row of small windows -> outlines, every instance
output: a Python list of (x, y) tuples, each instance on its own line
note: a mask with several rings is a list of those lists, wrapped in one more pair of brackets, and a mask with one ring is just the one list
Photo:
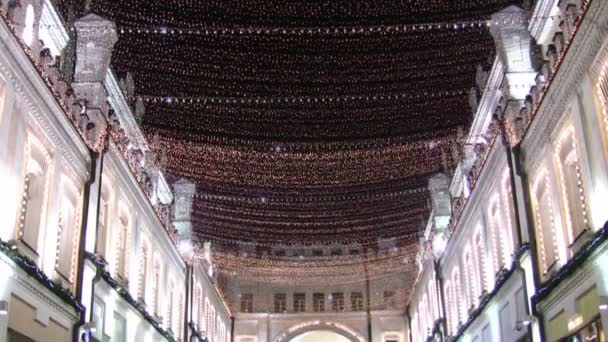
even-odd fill
[[(345, 296), (343, 292), (333, 292), (327, 296), (324, 293), (316, 292), (312, 294), (312, 312), (326, 312), (326, 303), (330, 304), (331, 311), (338, 312), (345, 311)], [(273, 297), (273, 312), (278, 313), (283, 313), (288, 311), (287, 306), (287, 293), (275, 293)], [(292, 312), (307, 312), (306, 301), (307, 297), (306, 293), (293, 293)], [(356, 291), (350, 293), (350, 310), (355, 311), (360, 311), (364, 310), (364, 297), (362, 292)], [(241, 295), (241, 312), (254, 312), (253, 297), (253, 293), (245, 293)], [(384, 300), (386, 305), (392, 305), (394, 300), (395, 291), (384, 291)]]
[[(322, 249), (313, 249), (311, 253), (313, 257), (322, 257), (327, 255), (332, 256), (339, 256), (343, 255), (344, 251), (340, 249), (334, 249), (329, 251), (329, 254), (326, 254), (326, 251)], [(270, 252), (262, 253), (261, 254), (271, 254), (277, 257), (284, 257), (288, 256), (287, 250), (276, 250), (271, 253)], [(359, 255), (361, 250), (356, 249), (347, 250), (349, 255)], [(301, 256), (305, 256), (304, 251), (297, 251), (291, 255), (295, 257)]]

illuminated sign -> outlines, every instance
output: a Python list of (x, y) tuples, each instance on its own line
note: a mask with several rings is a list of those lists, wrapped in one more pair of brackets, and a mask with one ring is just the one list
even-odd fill
[(567, 324), (568, 330), (568, 331), (572, 331), (577, 329), (583, 322), (583, 318), (580, 314), (576, 314), (569, 319)]

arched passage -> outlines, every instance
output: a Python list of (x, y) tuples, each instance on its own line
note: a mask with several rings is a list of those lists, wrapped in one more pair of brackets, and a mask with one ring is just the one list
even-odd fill
[(313, 330), (315, 331), (310, 331), (296, 336), (292, 338), (289, 342), (351, 342), (349, 339), (335, 332), (327, 330)]
[(300, 323), (290, 327), (273, 339), (273, 342), (318, 342), (322, 341), (325, 342), (325, 340), (315, 339), (325, 337), (331, 339), (326, 342), (367, 342), (366, 338), (357, 331), (343, 324), (334, 322), (326, 322), (315, 320)]

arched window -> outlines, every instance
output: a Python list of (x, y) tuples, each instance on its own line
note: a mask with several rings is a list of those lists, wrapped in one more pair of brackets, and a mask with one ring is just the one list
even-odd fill
[(1, 76), (0, 78), (0, 124), (2, 124), (3, 120), (4, 104), (6, 96), (6, 85)]
[(57, 243), (56, 268), (63, 277), (71, 283), (74, 283), (74, 266), (76, 254), (76, 250), (79, 227), (78, 198), (78, 190), (71, 180), (66, 179), (63, 183), (62, 195), (60, 199), (60, 212), (57, 239)]
[(427, 286), (427, 291), (429, 294), (429, 313), (431, 325), (431, 328), (435, 322), (436, 317), (435, 312), (435, 292), (433, 284), (435, 281), (435, 275), (433, 274)]
[(197, 303), (196, 301), (197, 309), (197, 327), (200, 331), (204, 330), (204, 311), (203, 304), (204, 306), (203, 291), (201, 285), (199, 284), (197, 288)]
[(144, 302), (146, 301), (146, 291), (147, 283), (148, 279), (147, 279), (149, 259), (149, 249), (146, 242), (142, 241), (140, 252), (139, 261), (140, 261), (139, 265), (138, 294), (138, 298)]
[(209, 333), (210, 339), (211, 341), (215, 341), (215, 335), (216, 331), (215, 330), (216, 322), (215, 320), (216, 316), (215, 312), (215, 308), (212, 306), (211, 310), (210, 325), (210, 329)]
[(568, 229), (568, 240), (571, 245), (588, 227), (588, 222), (583, 183), (577, 149), (574, 128), (571, 126), (560, 136), (556, 154), (558, 161), (558, 168), (560, 179), (560, 186), (562, 193), (562, 199), (566, 220), (566, 225)]
[(116, 263), (115, 272), (117, 276), (123, 280), (128, 280), (128, 256), (129, 238), (130, 240), (129, 231), (129, 220), (123, 212), (119, 218), (117, 225), (117, 234)]
[(457, 321), (455, 310), (453, 297), (451, 285), (451, 281), (447, 280), (444, 286), (444, 295), (446, 299), (446, 307), (447, 315), (448, 331), (450, 332), (450, 336), (454, 332), (456, 324), (457, 324), (456, 319)]
[(465, 277), (467, 290), (466, 293), (467, 300), (466, 307), (467, 309), (476, 305), (476, 299), (478, 291), (477, 288), (477, 271), (474, 263), (474, 259), (473, 254), (469, 245), (465, 246), (465, 250), (463, 258), (464, 258), (463, 262), (465, 266)]
[(35, 253), (39, 252), (38, 244), (41, 231), (44, 226), (47, 208), (48, 194), (48, 190), (50, 186), (50, 179), (49, 170), (51, 159), (41, 143), (31, 135), (28, 135), (28, 154), (24, 184), (22, 206), (18, 234), (18, 238), (26, 244)]
[(22, 38), (25, 43), (29, 46), (31, 46), (33, 41), (34, 31), (34, 24), (35, 16), (34, 9), (32, 4), (28, 4), (25, 11), (24, 28), (22, 34)]
[(426, 315), (424, 303), (426, 299), (426, 294), (423, 294), (418, 303), (419, 324), (418, 328), (420, 331), (420, 333), (423, 337), (426, 325)]
[(418, 316), (417, 311), (413, 313), (412, 317), (412, 321), (411, 323), (413, 328), (412, 330), (413, 336), (413, 340), (415, 341), (422, 340), (422, 338), (420, 336), (420, 332)]
[(174, 291), (175, 286), (174, 286), (173, 282), (170, 282), (167, 293), (168, 297), (167, 304), (167, 315), (166, 320), (167, 324), (167, 328), (171, 329), (172, 332), (176, 333), (176, 323), (174, 307), (175, 302), (174, 301), (175, 294)]
[(553, 213), (551, 189), (550, 190), (548, 178), (545, 170), (534, 184), (534, 191), (533, 206), (534, 210), (537, 239), (540, 251), (540, 260), (541, 268), (545, 274), (557, 260), (557, 244), (554, 227), (555, 225)]
[(209, 298), (205, 298), (205, 307), (206, 325), (205, 332), (207, 337), (210, 337), (211, 327), (211, 310), (210, 303), (208, 299)]
[(478, 226), (475, 234), (474, 241), (474, 250), (476, 265), (477, 275), (477, 279), (479, 291), (476, 295), (481, 295), (485, 289), (487, 291), (486, 275), (486, 252), (485, 243), (483, 239), (482, 230), (481, 226)]
[(461, 286), (461, 280), (459, 270), (460, 269), (456, 268), (452, 271), (452, 279), (453, 287), (452, 287), (454, 302), (454, 309), (456, 321), (454, 328), (457, 329), (460, 322), (462, 322), (464, 316), (463, 313), (463, 304), (462, 297), (463, 292)]
[(176, 332), (177, 340), (180, 341), (182, 340), (183, 319), (184, 311), (184, 294), (180, 293), (179, 301), (178, 305), (177, 322)]
[(494, 271), (496, 273), (501, 270), (506, 263), (507, 258), (505, 244), (507, 240), (505, 232), (507, 227), (505, 218), (504, 217), (504, 210), (501, 210), (498, 195), (494, 195), (491, 200), (488, 214), (492, 237), (492, 252)]
[(158, 258), (155, 258), (153, 276), (153, 299), (154, 303), (153, 308), (154, 308), (154, 312), (157, 316), (161, 316), (161, 266)]
[(95, 250), (97, 254), (106, 259), (106, 245), (108, 236), (108, 232), (110, 219), (110, 205), (111, 201), (110, 196), (110, 191), (107, 184), (102, 184), (102, 191), (99, 206), (99, 215), (97, 233), (96, 243)]
[[(503, 175), (502, 186), (502, 200), (504, 204), (504, 214), (506, 219), (505, 226), (506, 247), (506, 255), (508, 256), (512, 255), (515, 251), (516, 241), (515, 236), (516, 236), (515, 232), (516, 228), (515, 225), (517, 212), (516, 214), (513, 202), (513, 196), (511, 184), (511, 179), (508, 171)], [(507, 258), (507, 262), (511, 262), (510, 258)]]

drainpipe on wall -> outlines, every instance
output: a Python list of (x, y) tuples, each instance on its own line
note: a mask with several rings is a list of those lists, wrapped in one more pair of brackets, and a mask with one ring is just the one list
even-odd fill
[(407, 320), (408, 332), (408, 341), (412, 342), (412, 330), (410, 313), (410, 307), (409, 303), (406, 307), (405, 316)]
[(368, 253), (366, 253), (366, 256), (364, 266), (365, 275), (366, 291), (366, 303), (367, 308), (366, 312), (367, 322), (367, 328), (368, 342), (372, 342), (372, 332), (371, 313), (370, 282), (369, 278), (368, 265)]
[(191, 305), (192, 297), (193, 270), (193, 269), (190, 263), (186, 263), (186, 272), (185, 289), (185, 293), (188, 297), (185, 301), (185, 309), (183, 313), (185, 317), (183, 321), (183, 335), (182, 337), (183, 341), (189, 341), (188, 336), (195, 335), (189, 331), (190, 321), (191, 315), (189, 314), (192, 307)]
[[(530, 241), (530, 252), (532, 260), (532, 263), (534, 287), (536, 290), (540, 287), (541, 281), (540, 276), (540, 272), (537, 261), (537, 254), (538, 256), (535, 231), (534, 233), (533, 215), (531, 207), (531, 202), (529, 196), (529, 184), (527, 174), (522, 167), (521, 142), (512, 148), (514, 154), (515, 164), (515, 171), (521, 180), (523, 189), (524, 208), (528, 224), (528, 233)], [(537, 317), (540, 333), (541, 341), (545, 340), (544, 322), (542, 314), (538, 312), (534, 301), (532, 301), (531, 306), (533, 316)]]
[[(76, 301), (82, 304), (82, 288), (85, 250), (86, 244), (86, 237), (88, 225), (88, 215), (91, 189), (95, 182), (97, 173), (99, 170), (99, 179), (101, 179), (101, 169), (103, 162), (102, 154), (90, 151), (91, 162), (90, 167), (90, 179), (84, 184), (82, 213), (80, 235), (78, 245), (78, 253), (76, 271), (76, 289), (75, 297)], [(80, 313), (79, 321), (74, 324), (72, 331), (72, 341), (77, 342), (80, 340), (80, 332), (81, 328), (86, 322), (85, 311)], [(99, 198), (95, 203), (99, 204)], [(98, 182), (100, 187), (102, 182)], [(91, 306), (91, 315), (92, 313), (92, 304)]]
[(236, 337), (234, 337), (235, 325), (235, 319), (233, 315), (231, 318), (231, 338), (230, 342), (234, 342), (234, 338)]
[(444, 325), (440, 335), (442, 341), (446, 340), (444, 335), (447, 333), (447, 312), (446, 310), (443, 289), (443, 281), (441, 276), (441, 272), (439, 262), (434, 260), (435, 274), (437, 285), (436, 291), (438, 295), (437, 297), (440, 301), (440, 313), (441, 325)]
[(504, 119), (499, 119), (501, 138), (503, 146), (504, 146), (507, 160), (507, 164), (509, 169), (509, 174), (511, 190), (511, 198), (513, 206), (515, 225), (517, 236), (518, 244), (520, 247), (523, 243), (521, 228), (522, 230), (521, 223), (519, 213), (519, 202), (517, 198), (517, 191), (515, 179), (516, 175), (513, 164), (513, 153), (508, 141), (506, 132), (505, 121)]

